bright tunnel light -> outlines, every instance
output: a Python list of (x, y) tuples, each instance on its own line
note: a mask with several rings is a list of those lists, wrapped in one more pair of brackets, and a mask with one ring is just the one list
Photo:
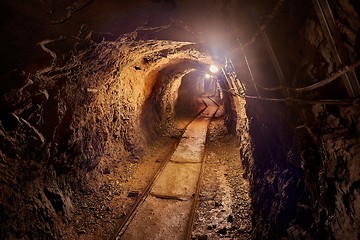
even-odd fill
[(218, 67), (214, 66), (216, 65), (211, 65), (210, 67), (210, 71), (213, 73), (216, 73), (218, 71)]
[(208, 74), (205, 75), (206, 78), (210, 78), (210, 75)]

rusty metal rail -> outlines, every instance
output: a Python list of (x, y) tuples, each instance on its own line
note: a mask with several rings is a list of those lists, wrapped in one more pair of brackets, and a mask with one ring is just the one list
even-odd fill
[(185, 240), (190, 240), (193, 229), (193, 225), (194, 225), (196, 211), (198, 207), (199, 203), (200, 189), (202, 182), (204, 169), (205, 165), (205, 161), (207, 157), (208, 153), (209, 137), (209, 127), (219, 108), (219, 104), (213, 99), (211, 97), (207, 97), (216, 105), (217, 105), (217, 109), (213, 115), (207, 128), (206, 138), (205, 143), (205, 147), (202, 158), (201, 169), (198, 181), (196, 186), (196, 190), (192, 207), (190, 215), (188, 222), (186, 235)]
[[(139, 207), (145, 200), (147, 196), (149, 196), (151, 189), (154, 184), (156, 180), (163, 171), (165, 167), (170, 160), (171, 156), (173, 155), (179, 144), (181, 139), (181, 137), (180, 137), (177, 142), (173, 145), (170, 151), (164, 157), (161, 165), (140, 195), (137, 200), (126, 215), (125, 219), (122, 220), (119, 226), (114, 233), (110, 236), (109, 240), (117, 240), (124, 232), (134, 217), (136, 212)], [(199, 115), (203, 113), (208, 106), (207, 106), (205, 102), (203, 102), (205, 106), (185, 127), (184, 129), (186, 129), (188, 125), (196, 119)]]
[(176, 149), (180, 141), (180, 138), (179, 140), (171, 149), (163, 159), (163, 161), (161, 165), (155, 174), (141, 194), (138, 198), (138, 199), (127, 214), (125, 218), (116, 230), (111, 236), (108, 240), (118, 240), (121, 235), (126, 229), (135, 215), (136, 211), (140, 205), (144, 202), (146, 198), (149, 194), (152, 187), (155, 181), (164, 169), (166, 165), (169, 161), (172, 155)]
[[(122, 220), (121, 224), (119, 226), (109, 239), (110, 240), (116, 240), (121, 239), (126, 230), (129, 226), (139, 208), (150, 194), (153, 186), (155, 182), (164, 170), (178, 146), (180, 142), (181, 138), (179, 140), (172, 148), (163, 159), (162, 163), (146, 187), (142, 192), (135, 203), (126, 215), (126, 218)], [(209, 129), (210, 122), (207, 128), (205, 148), (203, 154), (201, 164), (201, 169), (199, 177), (197, 182), (195, 195), (192, 198), (193, 200), (191, 209), (187, 224), (185, 239), (190, 239), (191, 237), (192, 230), (195, 217), (195, 213), (197, 209), (198, 205), (200, 190), (200, 185), (201, 185), (204, 163), (207, 153), (207, 145)], [(188, 125), (200, 116), (208, 107), (205, 101), (203, 101), (205, 106), (187, 125), (185, 128), (186, 129)], [(211, 118), (210, 123), (215, 115), (219, 108), (219, 105), (212, 98), (208, 97), (209, 99), (217, 105), (217, 109)], [(162, 198), (166, 198), (169, 196), (160, 196), (156, 195), (156, 197)], [(183, 201), (189, 199), (178, 198), (177, 200)]]

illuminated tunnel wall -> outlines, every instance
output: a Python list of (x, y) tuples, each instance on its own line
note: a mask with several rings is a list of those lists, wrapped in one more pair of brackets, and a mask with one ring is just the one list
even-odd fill
[[(116, 161), (139, 158), (151, 140), (163, 134), (178, 136), (182, 130), (175, 122), (177, 104), (184, 100), (181, 96), (192, 71), (213, 64), (225, 67), (228, 59), (233, 62), (235, 75), (219, 73), (216, 77), (222, 90), (228, 132), (239, 136), (242, 165), (250, 182), (253, 212), (253, 239), (359, 239), (360, 197), (359, 189), (360, 119), (358, 82), (360, 13), (359, 2), (351, 0), (264, 1), (192, 1), (188, 0), (160, 1), (133, 1), (126, 3), (115, 1), (5, 1), (0, 6), (3, 35), (0, 98), (0, 192), (0, 238), (34, 238), (51, 239), (63, 236), (77, 206), (73, 200), (80, 194), (91, 194), (100, 187), (99, 179), (104, 170)], [(245, 91), (234, 89), (235, 79), (244, 85)], [(193, 113), (201, 105), (194, 104)]]

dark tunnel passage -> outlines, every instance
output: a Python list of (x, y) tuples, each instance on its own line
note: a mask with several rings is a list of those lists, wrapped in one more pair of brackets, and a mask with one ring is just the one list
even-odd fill
[(302, 1), (230, 0), (199, 1), (183, 0), (136, 0), (126, 3), (114, 0), (36, 1), (5, 0), (0, 3), (2, 42), (1, 46), (0, 87), (0, 239), (319, 239), (360, 239), (360, 85), (359, 81), (360, 49), (360, 2), (353, 0), (306, 0)]
[(210, 96), (211, 94), (208, 93), (208, 87), (206, 87), (204, 82), (205, 76), (203, 72), (199, 73), (195, 71), (193, 71), (183, 77), (181, 84), (178, 91), (178, 96), (176, 100), (175, 107), (175, 112), (177, 116), (191, 117), (198, 112), (198, 109), (202, 106), (202, 102), (198, 100), (200, 96), (207, 94)]

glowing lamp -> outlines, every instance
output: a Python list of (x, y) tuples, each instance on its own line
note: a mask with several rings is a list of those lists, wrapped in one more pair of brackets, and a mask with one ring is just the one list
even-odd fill
[(209, 74), (205, 74), (206, 79), (207, 78), (210, 78), (210, 75)]
[(218, 67), (214, 66), (216, 65), (211, 65), (210, 67), (210, 71), (213, 73), (216, 73), (218, 71)]

